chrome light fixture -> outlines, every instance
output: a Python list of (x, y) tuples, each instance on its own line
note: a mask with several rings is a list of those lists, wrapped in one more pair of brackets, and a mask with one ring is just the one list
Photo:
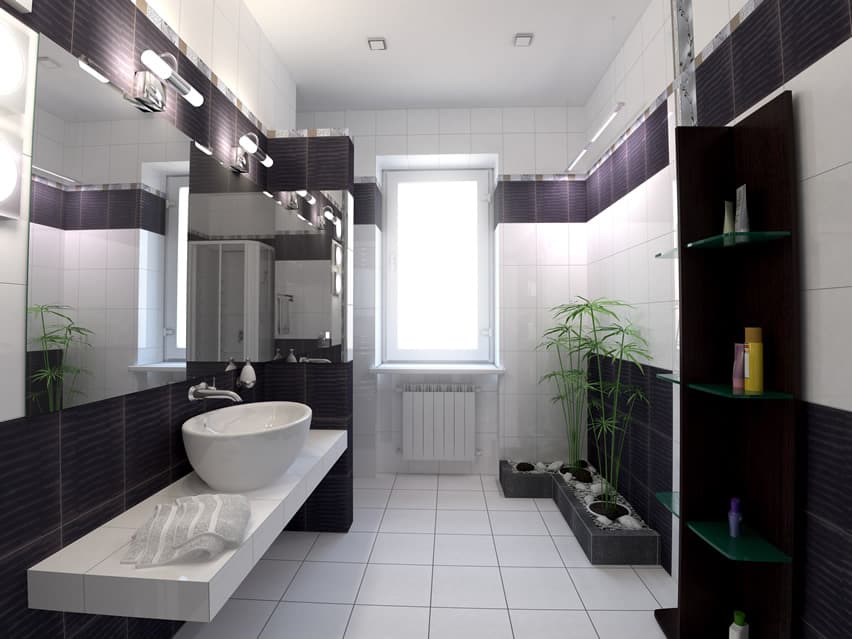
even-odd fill
[(164, 83), (159, 78), (149, 71), (136, 71), (132, 88), (130, 93), (123, 96), (138, 109), (143, 112), (162, 112), (166, 109), (167, 94)]
[(241, 136), (239, 140), (239, 147), (248, 154), (254, 156), (263, 166), (268, 168), (272, 167), (274, 163), (272, 158), (263, 150), (259, 146), (259, 139), (256, 133), (251, 132)]
[(78, 67), (84, 71), (101, 83), (108, 84), (109, 80), (96, 66), (87, 56), (81, 56), (78, 59)]
[(194, 107), (200, 107), (204, 102), (204, 98), (199, 91), (177, 73), (177, 60), (173, 54), (167, 53), (159, 55), (151, 49), (147, 49), (141, 55), (141, 62), (160, 79), (170, 84), (188, 102)]
[(335, 221), (335, 216), (333, 208), (329, 206), (323, 207), (323, 215), (325, 219), (331, 222)]

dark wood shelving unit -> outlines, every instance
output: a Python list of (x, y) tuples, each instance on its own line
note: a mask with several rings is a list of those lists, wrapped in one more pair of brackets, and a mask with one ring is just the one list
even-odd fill
[[(736, 610), (746, 611), (752, 639), (784, 639), (792, 637), (795, 554), (796, 447), (801, 376), (799, 222), (792, 94), (787, 91), (732, 127), (680, 127), (676, 130), (679, 227), (681, 358), (679, 371), (681, 423), (679, 518), (679, 608), (657, 610), (655, 616), (667, 638), (699, 639), (724, 636)], [(765, 392), (758, 396), (733, 395), (730, 386), (734, 343), (743, 341), (746, 326), (763, 328)], [(721, 236), (725, 200), (734, 200), (736, 188), (746, 183), (751, 233), (734, 237)], [(725, 531), (729, 499), (741, 497), (746, 538), (732, 544)]]

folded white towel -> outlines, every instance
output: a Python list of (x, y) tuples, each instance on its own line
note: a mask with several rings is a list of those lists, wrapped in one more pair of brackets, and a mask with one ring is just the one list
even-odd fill
[(242, 495), (213, 494), (180, 498), (173, 504), (158, 504), (151, 519), (134, 534), (129, 549), (121, 563), (134, 564), (138, 568), (162, 565), (179, 561), (206, 561), (214, 558), (226, 550), (239, 546), (243, 539), (250, 517), (250, 505), (248, 499)]

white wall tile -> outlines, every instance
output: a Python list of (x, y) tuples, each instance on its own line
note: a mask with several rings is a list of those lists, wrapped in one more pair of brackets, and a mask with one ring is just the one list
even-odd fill
[(368, 176), (375, 176), (376, 172), (376, 136), (355, 136), (353, 141), (355, 150), (354, 169), (355, 176), (363, 177)]
[(440, 109), (439, 114), (439, 129), (441, 134), (469, 134), (471, 131), (471, 111), (468, 109)]
[[(19, 284), (8, 284), (0, 283), (0, 326), (4, 327), (0, 335), (0, 358), (9, 364), (11, 370), (21, 372), (25, 370), (26, 320), (26, 286)], [(25, 375), (21, 374), (8, 375), (0, 391), (0, 422), (24, 416), (25, 406)]]
[(213, 0), (197, 0), (193, 2), (180, 2), (179, 23), (172, 23), (168, 16), (162, 14), (167, 23), (180, 32), (181, 36), (188, 46), (196, 52), (202, 60), (208, 62), (213, 60), (213, 27), (214, 5)]
[(806, 291), (803, 297), (804, 341), (805, 345), (804, 380), (804, 399), (810, 402), (849, 411), (852, 407), (852, 399), (848, 387), (848, 380), (852, 378), (852, 340), (848, 339), (848, 320), (852, 315), (852, 288), (831, 289)]
[(530, 174), (535, 172), (535, 136), (531, 133), (512, 133), (503, 135), (503, 171), (507, 174)]
[(350, 129), (350, 134), (356, 136), (376, 135), (376, 112), (368, 110), (360, 110), (358, 111), (346, 111), (345, 116), (345, 127)]
[(411, 155), (425, 155), (438, 154), (440, 151), (440, 144), (439, 135), (409, 135), (407, 140), (408, 152)]
[(730, 20), (730, 9), (726, 0), (693, 0), (693, 22), (695, 49), (696, 53), (704, 49), (712, 40), (715, 36)]
[(467, 154), (471, 153), (471, 134), (441, 134), (439, 137), (439, 152), (442, 154)]
[(437, 134), (440, 132), (439, 119), (439, 111), (436, 109), (409, 109), (407, 113), (408, 122), (407, 127), (407, 132), (409, 136), (420, 135)]
[(404, 110), (379, 110), (376, 114), (376, 133), (379, 135), (406, 135), (408, 132), (408, 113)]
[(375, 148), (377, 156), (390, 155), (404, 155), (408, 154), (408, 137), (405, 135), (379, 135), (375, 137)]
[(567, 132), (568, 116), (568, 109), (564, 107), (538, 107), (534, 109), (534, 125), (536, 133), (560, 133)]
[(503, 308), (523, 308), (534, 309), (538, 307), (537, 298), (537, 267), (533, 265), (504, 265), (502, 269), (501, 282), (501, 294), (500, 303)]
[(535, 112), (533, 108), (527, 107), (519, 107), (515, 108), (504, 108), (502, 111), (502, 131), (505, 133), (530, 133), (535, 132)]
[(484, 134), (475, 134), (471, 135), (471, 153), (490, 153), (502, 155), (503, 149), (503, 140), (502, 135), (495, 133), (488, 133)]
[(852, 286), (852, 252), (848, 249), (852, 243), (852, 223), (848, 211), (849, 203), (852, 199), (852, 164), (848, 164), (806, 180), (801, 185), (801, 224), (803, 240), (800, 248), (805, 258), (803, 262), (803, 278), (805, 289), (844, 287)]
[(535, 169), (536, 173), (560, 173), (564, 172), (569, 164), (567, 142), (567, 135), (563, 133), (539, 133), (535, 135)]
[(500, 109), (496, 108), (479, 108), (471, 110), (471, 131), (474, 133), (500, 133), (502, 130), (502, 113)]

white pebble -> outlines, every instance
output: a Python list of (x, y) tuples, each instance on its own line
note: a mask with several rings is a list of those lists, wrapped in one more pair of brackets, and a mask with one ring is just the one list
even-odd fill
[(642, 527), (639, 521), (633, 517), (629, 515), (625, 515), (618, 518), (617, 521), (625, 528), (629, 529), (638, 530), (642, 528)]
[(611, 525), (612, 523), (612, 519), (611, 521), (608, 517), (601, 515), (600, 515), (596, 517), (596, 519), (600, 524), (605, 525)]
[(563, 462), (561, 461), (555, 461), (547, 466), (547, 470), (555, 472), (560, 470), (559, 469), (563, 466)]

